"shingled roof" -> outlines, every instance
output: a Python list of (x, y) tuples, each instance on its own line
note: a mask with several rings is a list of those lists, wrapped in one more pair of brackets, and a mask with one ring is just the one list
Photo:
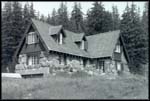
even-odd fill
[(87, 36), (88, 44), (88, 52), (92, 58), (103, 57), (107, 57), (112, 56), (113, 51), (115, 48), (115, 46), (117, 42), (120, 35), (120, 31), (118, 30), (114, 31), (107, 32), (103, 33), (100, 33), (95, 35)]
[(60, 26), (51, 26), (49, 29), (49, 34), (51, 35), (58, 34), (62, 27), (62, 25), (58, 25)]
[(68, 35), (69, 33), (64, 33), (69, 36), (67, 36), (64, 41), (64, 44), (60, 45), (55, 42), (53, 38), (49, 35), (49, 28), (52, 26), (48, 24), (37, 20), (32, 19), (32, 21), (35, 26), (41, 37), (45, 43), (48, 49), (54, 51), (65, 53), (73, 55), (85, 57), (89, 57), (89, 54), (83, 50), (79, 49), (77, 45), (73, 42), (71, 37), (72, 36)]
[[(64, 41), (65, 43), (61, 45), (57, 44), (51, 36), (50, 34), (49, 36), (49, 28), (53, 26), (48, 24), (47, 23), (32, 19), (32, 21), (41, 37), (46, 45), (48, 49), (48, 50), (60, 52), (73, 55), (85, 57), (92, 58), (110, 57), (112, 56), (113, 52), (114, 49), (118, 39), (120, 35), (120, 31), (119, 30), (115, 31), (110, 31), (110, 32), (95, 34), (97, 35), (86, 36), (88, 43), (88, 47), (87, 51), (82, 50), (74, 43), (77, 41), (81, 41), (84, 36), (84, 33), (76, 33), (66, 30), (63, 29), (62, 26), (57, 26), (53, 27), (53, 33), (53, 34), (58, 32), (58, 31), (62, 29), (66, 35), (66, 37)], [(54, 29), (55, 29), (57, 30), (54, 31)]]

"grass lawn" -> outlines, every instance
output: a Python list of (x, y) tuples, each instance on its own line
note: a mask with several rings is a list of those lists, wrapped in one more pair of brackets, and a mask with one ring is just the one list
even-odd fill
[(142, 78), (133, 77), (127, 78), (129, 77), (119, 77), (116, 79), (107, 79), (106, 77), (100, 76), (84, 76), (78, 77), (80, 76), (74, 76), (64, 75), (60, 75), (50, 76), (41, 78), (37, 78), (19, 79), (6, 78), (2, 78), (2, 99), (148, 99), (148, 81)]

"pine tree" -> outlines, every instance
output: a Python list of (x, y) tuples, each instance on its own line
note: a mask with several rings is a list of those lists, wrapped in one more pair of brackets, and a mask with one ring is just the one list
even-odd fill
[(144, 6), (144, 9), (142, 17), (142, 25), (144, 29), (144, 30), (147, 34), (148, 36), (148, 2), (146, 2)]
[(45, 18), (43, 14), (42, 14), (40, 18), (40, 22), (41, 21), (45, 22)]
[[(16, 50), (17, 49), (22, 37), (23, 37), (24, 32), (23, 31), (23, 23), (24, 21), (23, 20), (22, 7), (20, 3), (18, 2), (13, 2), (13, 6), (12, 4), (13, 8), (12, 15), (12, 29), (11, 36), (12, 36), (14, 40), (10, 41), (11, 45), (11, 49), (13, 53), (10, 55), (12, 55), (11, 59), (13, 60), (13, 57), (14, 53)], [(12, 73), (14, 71), (14, 67), (12, 67), (11, 69)]]
[(87, 16), (87, 25), (88, 29), (87, 33), (88, 31), (87, 35), (96, 34), (98, 33), (110, 31), (112, 28), (112, 20), (110, 12), (104, 10), (106, 9), (104, 8), (102, 2), (94, 2), (94, 7), (91, 8), (91, 12), (90, 10), (87, 14), (88, 18)]
[(112, 29), (115, 30), (119, 29), (120, 27), (120, 20), (118, 12), (117, 6), (112, 6), (112, 20), (113, 22), (112, 27), (113, 25)]
[(144, 6), (144, 9), (142, 17), (141, 24), (143, 29), (143, 33), (145, 33), (146, 42), (145, 45), (147, 49), (146, 54), (146, 60), (148, 63), (148, 43), (149, 39), (148, 35), (149, 37), (148, 33), (149, 35), (148, 30), (148, 2), (146, 2)]
[(83, 32), (82, 25), (83, 27), (83, 14), (81, 10), (81, 7), (80, 2), (78, 5), (75, 1), (74, 6), (74, 7), (72, 11), (70, 20), (71, 26), (70, 24), (71, 28), (69, 28), (73, 31), (78, 33)]
[(33, 5), (33, 3), (31, 3), (30, 10), (30, 17), (32, 18), (36, 18), (35, 11)]
[(110, 12), (109, 11), (105, 11), (104, 13), (104, 17), (102, 25), (102, 32), (107, 32), (113, 30), (112, 25), (113, 27), (113, 20)]
[(56, 17), (57, 14), (55, 8), (54, 8), (52, 12), (51, 23), (53, 25), (57, 25), (57, 15)]
[(145, 54), (146, 50), (145, 43), (145, 34), (144, 36), (143, 31), (140, 23), (137, 9), (136, 5), (132, 3), (131, 8), (128, 7), (128, 4), (127, 6), (123, 15), (122, 14), (123, 19), (121, 21), (121, 33), (123, 37), (125, 44), (126, 47), (130, 58), (132, 63), (132, 67), (130, 68), (132, 72), (137, 72), (135, 73), (139, 72), (140, 74), (141, 70), (141, 64), (145, 62)]
[(11, 49), (12, 45), (11, 47), (11, 41), (15, 41), (11, 35), (12, 31), (12, 6), (11, 2), (6, 2), (4, 5), (4, 7), (2, 13), (2, 27), (1, 25), (2, 31), (2, 62), (1, 60), (2, 64), (2, 72), (9, 72), (5, 70), (7, 69), (6, 68), (12, 60), (11, 60), (12, 58), (11, 57), (13, 53)]
[(51, 24), (51, 18), (49, 13), (48, 16), (46, 20), (47, 23)]
[(58, 12), (57, 19), (58, 25), (64, 25), (62, 26), (66, 29), (68, 29), (69, 25), (68, 13), (67, 9), (67, 5), (62, 2), (59, 9), (58, 8)]
[(29, 23), (30, 17), (29, 4), (27, 2), (24, 6), (23, 13), (23, 18), (24, 22), (23, 27), (23, 31), (25, 31)]

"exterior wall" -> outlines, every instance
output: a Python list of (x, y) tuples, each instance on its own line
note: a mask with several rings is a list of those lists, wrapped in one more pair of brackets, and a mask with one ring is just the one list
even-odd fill
[(48, 61), (50, 61), (54, 59), (58, 60), (59, 62), (59, 55), (55, 53), (49, 53), (47, 57), (48, 59)]
[(117, 74), (116, 64), (114, 60), (111, 60), (110, 62), (110, 66), (109, 73)]
[(129, 67), (126, 59), (125, 56), (124, 52), (122, 52), (121, 59), (123, 67), (124, 72), (129, 72)]
[[(111, 73), (116, 74), (116, 70), (115, 61), (114, 61), (110, 59), (99, 59), (99, 61), (104, 61), (104, 69), (104, 73)], [(101, 71), (103, 71), (102, 69), (101, 67)]]
[(120, 62), (121, 64), (121, 68), (122, 68), (121, 72), (129, 72), (128, 62), (127, 62), (124, 52), (123, 46), (121, 42), (120, 43), (120, 39), (117, 44), (120, 44), (120, 50), (121, 52), (120, 53), (116, 53), (114, 49), (114, 51), (112, 57), (114, 63), (113, 63), (117, 70), (116, 63), (114, 62)]

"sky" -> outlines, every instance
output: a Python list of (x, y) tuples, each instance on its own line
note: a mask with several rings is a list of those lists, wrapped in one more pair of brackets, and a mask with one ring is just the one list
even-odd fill
[[(50, 2), (46, 1), (44, 2), (40, 1), (42, 2), (33, 2), (34, 8), (35, 10), (40, 12), (40, 16), (42, 13), (44, 16), (48, 16), (46, 15), (50, 14), (50, 16), (53, 9), (54, 7), (57, 12), (57, 10), (60, 6), (61, 0), (60, 2), (56, 1), (58, 2), (54, 1), (56, 2)], [(106, 10), (111, 12), (112, 10), (112, 5), (116, 5), (118, 7), (118, 11), (120, 15), (121, 18), (121, 14), (122, 15), (125, 8), (127, 4), (127, 2), (117, 1), (119, 2), (112, 2), (108, 1), (106, 2), (106, 1), (101, 3), (104, 5), (105, 9)], [(84, 14), (86, 14), (88, 9), (91, 9), (89, 8), (93, 7), (93, 2), (86, 1), (84, 2), (80, 2), (81, 4), (82, 9), (81, 9)], [(141, 2), (143, 1), (138, 1), (140, 2), (134, 2), (134, 4), (136, 4), (140, 9), (140, 10), (141, 16), (144, 9), (144, 5), (145, 1)], [(74, 2), (67, 2), (67, 4), (69, 15), (70, 15), (73, 8)], [(28, 3), (26, 2), (21, 2), (21, 3), (23, 7), (25, 3)], [(133, 3), (131, 2), (132, 1), (128, 2), (129, 6)], [(2, 8), (4, 4), (4, 3), (3, 1), (2, 4)], [(31, 2), (27, 2), (30, 4), (31, 4)]]

